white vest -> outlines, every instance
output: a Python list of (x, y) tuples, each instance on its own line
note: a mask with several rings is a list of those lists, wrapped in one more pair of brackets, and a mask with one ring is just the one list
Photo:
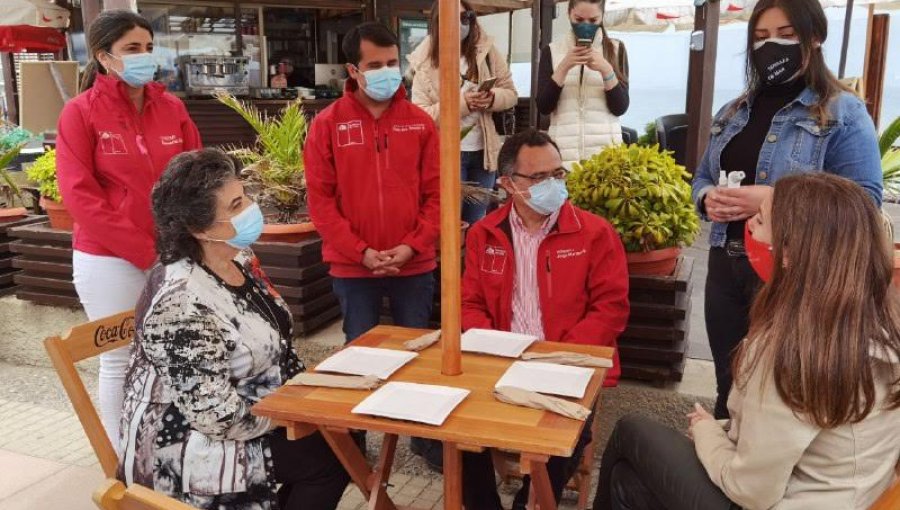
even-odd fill
[[(551, 115), (549, 133), (559, 146), (565, 167), (571, 169), (573, 163), (590, 157), (609, 145), (622, 143), (621, 127), (618, 118), (611, 113), (607, 107), (605, 89), (602, 74), (585, 66), (575, 66), (567, 74), (556, 109)], [(575, 43), (574, 35), (570, 32), (565, 38), (550, 44), (553, 69), (557, 68), (565, 56)], [(592, 46), (602, 52), (602, 34), (599, 33)]]

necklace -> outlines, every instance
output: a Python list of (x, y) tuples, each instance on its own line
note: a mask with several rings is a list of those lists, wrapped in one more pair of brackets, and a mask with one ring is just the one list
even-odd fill
[[(250, 289), (246, 293), (246, 298), (259, 315), (271, 323), (275, 328), (280, 330), (276, 314), (269, 304), (268, 299), (261, 294), (255, 282), (251, 280), (250, 282)], [(261, 307), (254, 298), (254, 295), (261, 301), (265, 308), (265, 310)], [(245, 275), (246, 278), (250, 278)]]

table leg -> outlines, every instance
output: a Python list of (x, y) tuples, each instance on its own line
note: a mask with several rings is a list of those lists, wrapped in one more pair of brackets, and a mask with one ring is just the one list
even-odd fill
[(532, 493), (540, 510), (557, 510), (557, 506), (550, 481), (549, 474), (547, 470), (547, 462), (549, 458), (545, 456), (531, 456), (523, 453), (521, 460), (522, 466), (527, 465), (531, 480), (531, 485)]
[(444, 510), (461, 510), (462, 506), (462, 454), (458, 447), (455, 443), (443, 442), (443, 464), (444, 486)]
[(397, 510), (386, 491), (394, 456), (397, 439), (396, 435), (385, 434), (384, 441), (378, 464), (374, 470), (370, 467), (365, 457), (350, 434), (349, 430), (324, 427), (320, 427), (320, 431), (354, 482), (368, 501), (370, 510)]

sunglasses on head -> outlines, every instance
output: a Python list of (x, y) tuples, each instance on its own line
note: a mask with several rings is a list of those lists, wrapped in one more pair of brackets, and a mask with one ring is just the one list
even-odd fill
[(460, 13), (460, 22), (463, 24), (469, 25), (477, 19), (477, 14), (475, 11), (467, 10)]

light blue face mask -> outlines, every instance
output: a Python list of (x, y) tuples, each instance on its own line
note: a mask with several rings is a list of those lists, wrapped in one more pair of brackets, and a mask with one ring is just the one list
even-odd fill
[(210, 240), (223, 242), (239, 250), (245, 250), (258, 240), (262, 232), (264, 224), (264, 217), (257, 203), (254, 203), (229, 220), (219, 220), (216, 222), (231, 223), (235, 230), (235, 235), (229, 240), (210, 239)]
[(123, 81), (133, 88), (140, 88), (152, 81), (157, 69), (156, 61), (151, 53), (143, 53), (127, 55), (120, 57), (107, 53), (111, 57), (120, 60), (124, 66), (122, 72), (116, 72)]
[(559, 210), (568, 197), (568, 192), (564, 180), (552, 178), (549, 178), (539, 183), (531, 186), (528, 189), (530, 197), (527, 201), (528, 205), (535, 211), (542, 215), (550, 215)]
[(399, 67), (384, 67), (379, 69), (366, 71), (362, 73), (366, 82), (366, 86), (363, 91), (373, 100), (379, 102), (389, 101), (395, 94), (399, 88), (402, 82), (402, 76)]

